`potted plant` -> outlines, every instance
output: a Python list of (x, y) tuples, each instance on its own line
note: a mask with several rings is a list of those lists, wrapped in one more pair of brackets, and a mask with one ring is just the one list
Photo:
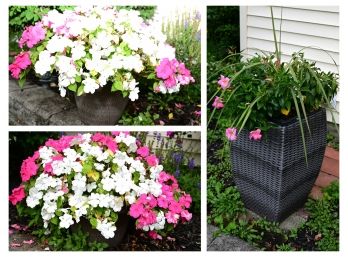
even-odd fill
[(82, 120), (87, 124), (102, 125), (114, 125), (121, 116), (129, 100), (134, 101), (138, 99), (140, 91), (139, 87), (149, 87), (156, 92), (164, 94), (178, 92), (181, 86), (190, 84), (194, 80), (185, 64), (175, 59), (175, 49), (166, 42), (166, 37), (161, 31), (160, 27), (155, 21), (145, 22), (139, 15), (138, 11), (105, 7), (97, 7), (89, 8), (77, 7), (73, 10), (66, 10), (61, 13), (56, 10), (51, 10), (36, 24), (25, 29), (18, 43), (23, 52), (16, 56), (9, 68), (13, 77), (19, 80), (19, 85), (23, 87), (27, 73), (32, 69), (39, 75), (55, 71), (59, 74), (58, 81), (60, 96), (65, 97), (67, 89), (76, 93), (76, 103)]
[(37, 230), (41, 230), (41, 237), (47, 237), (62, 229), (76, 229), (76, 225), (81, 225), (82, 229), (90, 234), (90, 239), (106, 242), (111, 246), (115, 246), (120, 242), (127, 231), (128, 221), (130, 217), (135, 219), (136, 228), (147, 232), (150, 237), (158, 240), (167, 231), (174, 228), (179, 223), (189, 221), (193, 215), (188, 210), (192, 200), (190, 195), (180, 190), (177, 180), (171, 175), (165, 172), (154, 154), (151, 154), (148, 147), (141, 144), (137, 139), (126, 132), (113, 132), (111, 136), (99, 133), (91, 134), (81, 134), (74, 136), (63, 136), (57, 140), (50, 139), (30, 157), (23, 161), (20, 172), (22, 180), (21, 185), (13, 190), (9, 198), (10, 202), (17, 207), (19, 215), (28, 216), (30, 221), (29, 226), (34, 226)]
[(288, 62), (281, 62), (277, 40), (275, 39), (276, 53), (259, 55), (228, 65), (228, 70), (224, 69), (225, 73), (218, 78), (218, 88), (209, 101), (212, 107), (208, 125), (213, 128), (213, 120), (218, 125), (223, 124), (227, 126), (225, 131), (227, 138), (231, 142), (232, 171), (236, 185), (240, 192), (246, 207), (262, 216), (274, 221), (281, 221), (304, 204), (320, 170), (326, 144), (326, 109), (331, 111), (330, 102), (338, 90), (337, 74), (322, 71), (312, 62), (305, 59), (302, 51), (294, 53)]

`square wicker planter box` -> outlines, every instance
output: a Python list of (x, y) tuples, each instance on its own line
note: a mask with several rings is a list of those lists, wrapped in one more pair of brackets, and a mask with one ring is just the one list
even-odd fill
[(232, 169), (236, 185), (247, 208), (253, 211), (262, 217), (272, 221), (281, 221), (299, 208), (304, 204), (319, 173), (325, 150), (327, 129), (326, 122), (326, 112), (324, 108), (312, 113), (307, 116), (311, 133), (310, 137), (304, 119), (302, 123), (305, 131), (308, 165), (306, 164), (300, 128), (298, 120), (295, 117), (285, 124), (272, 129), (259, 141), (251, 141), (246, 132), (239, 133), (237, 140), (231, 144)]

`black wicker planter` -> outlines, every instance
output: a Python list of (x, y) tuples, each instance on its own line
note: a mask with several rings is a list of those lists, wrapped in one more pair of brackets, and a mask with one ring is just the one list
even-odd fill
[(308, 165), (306, 164), (300, 128), (298, 120), (294, 118), (285, 125), (280, 125), (276, 128), (271, 129), (260, 141), (251, 141), (246, 132), (239, 133), (237, 140), (231, 146), (232, 169), (236, 185), (247, 208), (253, 211), (262, 217), (272, 221), (281, 221), (299, 208), (304, 204), (319, 173), (325, 151), (327, 130), (326, 123), (326, 113), (325, 109), (321, 109), (308, 115), (308, 120), (311, 132), (310, 136), (304, 119), (302, 123), (305, 131)]

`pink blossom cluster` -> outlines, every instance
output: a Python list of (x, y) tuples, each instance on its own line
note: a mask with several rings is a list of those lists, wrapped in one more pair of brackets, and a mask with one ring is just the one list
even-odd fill
[[(227, 140), (233, 141), (237, 140), (237, 128), (227, 128), (226, 131), (226, 137), (229, 139)], [(250, 131), (249, 134), (249, 138), (250, 140), (254, 140), (256, 141), (261, 140), (262, 136), (261, 131), (261, 129), (255, 129), (257, 130)]]
[(15, 205), (19, 202), (24, 199), (26, 195), (25, 196), (25, 192), (24, 185), (20, 185), (19, 187), (15, 188), (12, 190), (12, 194), (9, 197), (9, 201), (14, 205)]
[(91, 137), (92, 141), (100, 143), (103, 145), (108, 147), (108, 149), (114, 153), (118, 150), (118, 146), (116, 142), (115, 142), (113, 137), (105, 135), (101, 133), (96, 133)]
[(54, 148), (55, 149), (59, 152), (61, 152), (65, 149), (69, 148), (71, 146), (71, 142), (76, 139), (79, 140), (80, 138), (80, 136), (62, 136), (62, 137), (56, 140), (54, 139), (48, 139), (50, 140), (46, 141), (45, 146)]
[(19, 43), (19, 47), (22, 48), (26, 45), (29, 48), (31, 48), (44, 39), (45, 39), (46, 34), (46, 30), (43, 27), (41, 22), (39, 22), (34, 25), (35, 26), (30, 26), (25, 29), (18, 43)]
[(22, 70), (24, 70), (32, 64), (31, 59), (30, 61), (30, 56), (29, 52), (22, 52), (16, 56), (12, 64), (9, 65), (9, 69), (13, 78), (19, 79), (19, 76)]
[(31, 177), (36, 175), (38, 169), (38, 165), (36, 163), (36, 158), (34, 157), (29, 157), (25, 160), (24, 160), (21, 166), (21, 172), (20, 170), (21, 177), (23, 182), (29, 181)]
[[(130, 210), (130, 216), (137, 219), (137, 228), (141, 229), (147, 226), (155, 224), (157, 221), (157, 212), (162, 211), (165, 213), (165, 218), (167, 223), (175, 225), (180, 221), (185, 222), (191, 220), (192, 215), (187, 209), (190, 207), (192, 200), (191, 196), (181, 191), (179, 187), (178, 183), (174, 176), (169, 174), (165, 172), (161, 172), (158, 177), (158, 181), (162, 186), (162, 194), (155, 198), (153, 195), (147, 195), (143, 194), (135, 203), (131, 205)], [(149, 236), (153, 238), (160, 238), (155, 231), (153, 232), (150, 231)]]
[(172, 88), (176, 86), (178, 84), (183, 85), (187, 85), (190, 83), (195, 81), (191, 74), (190, 70), (186, 68), (184, 63), (180, 63), (179, 61), (175, 59), (169, 60), (168, 58), (164, 58), (156, 68), (156, 73), (157, 77), (163, 80), (166, 88)]

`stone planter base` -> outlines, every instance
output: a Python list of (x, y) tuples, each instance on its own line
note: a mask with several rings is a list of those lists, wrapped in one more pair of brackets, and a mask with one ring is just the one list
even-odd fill
[(124, 98), (121, 93), (117, 92), (111, 92), (109, 86), (105, 86), (99, 89), (93, 94), (84, 94), (81, 96), (75, 96), (75, 99), (80, 118), (85, 123), (89, 125), (115, 125), (122, 115), (126, 107), (128, 102), (128, 98)]
[(244, 132), (240, 133), (237, 140), (233, 143), (231, 147), (232, 169), (236, 185), (240, 192), (244, 203), (246, 207), (261, 216), (273, 221), (281, 221), (302, 206), (306, 201), (320, 170), (326, 145), (326, 113), (324, 109), (322, 109), (308, 115), (308, 119), (311, 132), (311, 136), (309, 135), (304, 119), (302, 122), (305, 131), (308, 165), (305, 160), (301, 134), (300, 130), (299, 123), (296, 119), (286, 125), (272, 129), (264, 136), (261, 141), (251, 141), (248, 137), (248, 133)]

